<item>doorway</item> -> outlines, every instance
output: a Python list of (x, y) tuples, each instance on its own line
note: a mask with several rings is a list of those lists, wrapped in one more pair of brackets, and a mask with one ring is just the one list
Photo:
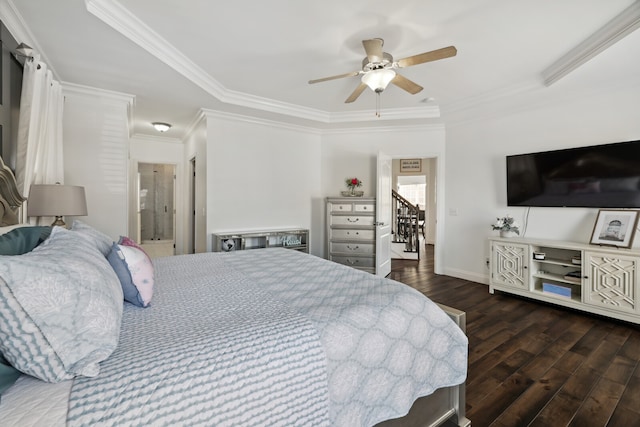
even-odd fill
[(175, 165), (171, 164), (145, 163), (138, 163), (138, 241), (151, 257), (168, 256), (175, 254)]
[[(426, 192), (426, 198), (424, 202), (425, 216), (423, 242), (429, 245), (433, 245), (434, 263), (434, 270), (436, 274), (443, 274), (443, 255), (444, 225), (444, 167), (442, 167), (442, 155), (437, 152), (431, 152), (404, 154), (399, 154), (391, 152), (387, 153), (392, 157), (394, 163), (393, 170), (393, 187), (397, 188), (399, 176), (403, 175), (400, 170), (400, 159), (405, 159), (410, 158), (421, 159), (421, 170), (419, 174), (425, 176)], [(414, 171), (404, 175), (417, 175)], [(382, 185), (378, 180), (377, 185)], [(424, 248), (423, 244), (420, 248)]]

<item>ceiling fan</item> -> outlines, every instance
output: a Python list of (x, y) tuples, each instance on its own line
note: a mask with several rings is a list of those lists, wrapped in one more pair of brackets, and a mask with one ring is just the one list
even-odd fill
[(361, 81), (359, 85), (344, 102), (347, 103), (354, 102), (368, 86), (378, 94), (385, 90), (388, 84), (391, 83), (412, 94), (420, 92), (423, 87), (397, 73), (395, 69), (402, 68), (451, 57), (455, 56), (457, 52), (455, 47), (451, 46), (415, 55), (395, 61), (390, 53), (381, 51), (385, 41), (379, 37), (362, 41), (367, 56), (362, 60), (362, 70), (318, 79), (311, 80), (307, 83), (311, 84), (348, 77), (361, 76)]

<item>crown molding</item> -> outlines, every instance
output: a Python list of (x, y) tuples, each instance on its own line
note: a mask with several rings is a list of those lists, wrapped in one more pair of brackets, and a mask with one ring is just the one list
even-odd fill
[[(356, 121), (375, 121), (380, 120), (372, 110), (340, 113), (333, 113), (235, 91), (226, 88), (203, 69), (195, 63), (116, 0), (84, 0), (88, 11), (114, 29), (220, 101), (225, 103), (322, 123), (342, 123)], [(383, 119), (388, 120), (424, 118), (434, 118), (439, 117), (439, 107), (430, 106), (429, 107), (412, 109), (408, 108), (384, 110)]]
[(262, 125), (272, 128), (276, 128), (299, 131), (320, 135), (337, 134), (356, 134), (366, 132), (387, 132), (394, 133), (406, 131), (417, 131), (422, 132), (445, 131), (445, 126), (441, 123), (407, 125), (371, 126), (350, 127), (327, 129), (320, 129), (316, 127), (296, 125), (290, 123), (260, 118), (253, 116), (245, 115), (217, 110), (202, 109), (198, 115), (196, 123), (204, 118), (221, 119), (243, 123), (248, 123)]
[(432, 124), (400, 125), (379, 126), (373, 127), (356, 127), (342, 128), (326, 129), (321, 132), (324, 135), (354, 134), (358, 134), (374, 132), (376, 133), (385, 132), (393, 133), (395, 134), (403, 132), (438, 132), (445, 131), (445, 125), (441, 123), (434, 123)]
[(132, 106), (135, 102), (135, 95), (102, 89), (66, 82), (62, 82), (63, 93), (66, 95), (72, 95), (89, 97), (95, 100), (95, 98), (116, 103), (124, 103)]
[(223, 97), (225, 90), (223, 86), (166, 40), (118, 2), (114, 0), (85, 0), (85, 4), (88, 11), (127, 38), (138, 45), (163, 62), (218, 99)]
[(227, 90), (224, 95), (220, 100), (226, 103), (234, 105), (256, 109), (273, 113), (281, 114), (293, 117), (326, 123), (330, 122), (330, 114), (327, 112), (294, 104), (288, 103), (231, 90)]
[(640, 27), (640, 0), (637, 0), (630, 6), (581, 43), (567, 53), (547, 68), (542, 71), (541, 75), (546, 86), (550, 86), (600, 53), (618, 41), (631, 33)]
[(438, 105), (415, 108), (407, 108), (385, 109), (381, 110), (379, 118), (374, 110), (363, 110), (351, 112), (339, 113), (331, 113), (329, 117), (329, 123), (342, 123), (360, 121), (380, 121), (393, 120), (416, 119), (427, 119), (440, 118), (440, 109)]
[(286, 122), (260, 118), (253, 116), (245, 115), (217, 110), (203, 109), (202, 108), (201, 113), (205, 118), (222, 119), (229, 121), (234, 121), (244, 123), (256, 124), (273, 128), (277, 128), (289, 130), (300, 131), (307, 133), (322, 134), (321, 130), (315, 127), (305, 126), (293, 124)]
[(60, 80), (59, 76), (52, 64), (48, 59), (23, 18), (20, 14), (11, 0), (0, 0), (0, 19), (18, 43), (25, 43), (32, 47), (36, 53), (40, 55), (40, 60), (45, 63), (52, 74), (55, 80)]

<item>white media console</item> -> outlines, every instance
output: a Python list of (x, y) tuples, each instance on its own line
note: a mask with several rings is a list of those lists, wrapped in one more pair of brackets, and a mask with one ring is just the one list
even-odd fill
[(522, 238), (496, 238), (490, 238), (490, 281), (489, 292), (493, 294), (497, 290), (630, 322), (640, 324), (640, 292), (639, 275), (640, 251), (619, 248), (549, 240), (537, 240)]

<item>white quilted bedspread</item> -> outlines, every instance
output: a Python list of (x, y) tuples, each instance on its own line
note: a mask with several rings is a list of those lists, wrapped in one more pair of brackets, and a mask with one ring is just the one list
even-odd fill
[(268, 249), (228, 253), (226, 262), (252, 279), (261, 290), (277, 297), (309, 318), (318, 330), (328, 361), (330, 416), (332, 425), (348, 427), (373, 425), (381, 421), (405, 415), (417, 397), (431, 394), (434, 389), (464, 383), (467, 370), (467, 337), (440, 308), (422, 294), (409, 286), (318, 258), (285, 249)]
[[(405, 285), (288, 249), (266, 249), (163, 258), (155, 261), (157, 280), (151, 307), (144, 309), (125, 304), (120, 345), (114, 354), (102, 364), (102, 376), (92, 379), (75, 379), (67, 415), (66, 398), (70, 383), (48, 384), (24, 377), (2, 397), (0, 416), (10, 414), (9, 425), (25, 426), (56, 425), (68, 415), (68, 425), (165, 425), (266, 426), (283, 425), (352, 427), (373, 425), (381, 421), (405, 415), (417, 397), (428, 395), (438, 388), (459, 384), (466, 379), (468, 339), (439, 307), (417, 291)], [(55, 398), (34, 399), (45, 386), (56, 386)]]
[(301, 426), (328, 426), (326, 360), (316, 330), (308, 320), (284, 302), (261, 292), (250, 279), (236, 271), (215, 253), (165, 258), (156, 263), (156, 289), (150, 308), (141, 308), (125, 303), (119, 346), (102, 365), (101, 375), (96, 378), (75, 378), (69, 401), (68, 426)]

